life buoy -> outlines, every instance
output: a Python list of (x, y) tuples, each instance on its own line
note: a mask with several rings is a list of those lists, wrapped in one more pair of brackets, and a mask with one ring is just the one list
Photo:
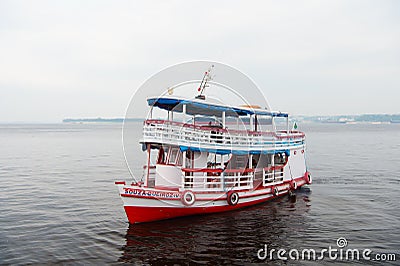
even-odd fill
[(307, 172), (306, 175), (306, 182), (307, 184), (311, 184), (312, 183), (312, 179), (310, 173)]
[(296, 181), (294, 180), (292, 180), (291, 185), (290, 183), (291, 187), (292, 190), (297, 190), (298, 186)]
[(191, 191), (186, 191), (182, 194), (181, 199), (182, 203), (187, 206), (190, 206), (194, 204), (195, 200), (195, 196), (193, 192)]
[(279, 193), (278, 187), (272, 187), (271, 190), (272, 190), (272, 194), (275, 196), (277, 196)]
[(236, 205), (239, 201), (239, 196), (237, 192), (229, 191), (231, 192), (228, 192), (227, 196), (227, 200), (228, 204), (232, 206)]

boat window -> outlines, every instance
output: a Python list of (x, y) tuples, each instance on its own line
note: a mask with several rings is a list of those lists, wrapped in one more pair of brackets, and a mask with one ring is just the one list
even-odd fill
[(287, 159), (287, 157), (285, 153), (277, 153), (279, 154), (275, 154), (275, 165), (282, 165), (286, 163)]
[(170, 151), (169, 155), (168, 164), (175, 164), (178, 158), (179, 152), (179, 148), (171, 148)]
[(248, 168), (248, 165), (249, 159), (248, 155), (238, 155), (232, 154), (231, 158), (228, 160), (227, 169), (241, 169)]

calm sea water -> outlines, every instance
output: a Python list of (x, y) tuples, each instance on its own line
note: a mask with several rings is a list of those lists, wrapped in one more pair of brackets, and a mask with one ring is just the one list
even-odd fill
[[(259, 260), (256, 252), (267, 244), (269, 249), (314, 249), (318, 251), (331, 246), (337, 249), (336, 240), (340, 237), (346, 238), (349, 248), (362, 250), (367, 248), (376, 253), (394, 253), (400, 262), (400, 211), (398, 206), (400, 191), (400, 125), (338, 125), (330, 124), (300, 125), (300, 129), (306, 132), (308, 144), (307, 160), (314, 182), (310, 188), (299, 190), (295, 199), (282, 198), (238, 211), (135, 225), (128, 225), (114, 180), (129, 179), (121, 144), (121, 125), (54, 124), (50, 125), (0, 125), (0, 264), (116, 264), (128, 262), (138, 264), (242, 264), (272, 262), (268, 259)], [(272, 263), (284, 265), (290, 263), (315, 264), (306, 260), (286, 262), (275, 258)], [(334, 263), (330, 259), (323, 263)]]

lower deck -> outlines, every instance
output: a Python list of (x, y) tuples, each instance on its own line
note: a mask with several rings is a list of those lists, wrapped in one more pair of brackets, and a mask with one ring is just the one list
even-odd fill
[(179, 147), (171, 146), (154, 145), (148, 145), (148, 164), (144, 166), (142, 181), (143, 187), (170, 190), (178, 190), (180, 191), (189, 189), (193, 191), (224, 191), (254, 189), (260, 187), (264, 187), (274, 184), (279, 184), (297, 177), (303, 176), (306, 171), (305, 164), (304, 147), (300, 147), (296, 149), (282, 151), (271, 154), (219, 154), (187, 150), (182, 151)]

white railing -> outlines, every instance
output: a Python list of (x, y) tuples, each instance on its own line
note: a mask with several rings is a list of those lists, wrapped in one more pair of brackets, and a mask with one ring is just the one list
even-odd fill
[(233, 175), (228, 175), (224, 176), (225, 186), (226, 190), (245, 189), (249, 189), (253, 188), (253, 174), (249, 173), (250, 174), (241, 175), (240, 173), (236, 173)]
[(251, 150), (263, 150), (286, 149), (292, 146), (299, 146), (304, 145), (305, 138), (304, 133), (295, 131), (286, 132), (259, 132), (243, 130), (233, 130), (188, 124), (171, 121), (161, 120), (147, 120), (144, 122), (143, 135), (143, 142), (155, 142), (167, 144), (189, 146), (193, 147), (198, 146), (205, 149)]
[(263, 169), (263, 186), (271, 185), (273, 183), (278, 183), (283, 182), (283, 180), (284, 174), (283, 169), (272, 169), (274, 168), (266, 170), (267, 169)]
[(183, 189), (189, 189), (195, 191), (223, 191), (230, 190), (253, 189), (253, 173), (241, 173), (237, 172), (233, 173), (220, 173), (211, 175), (205, 172), (203, 173), (194, 173), (194, 175), (188, 176), (184, 176)]
[[(216, 168), (213, 173), (212, 169), (183, 169), (183, 171), (190, 175), (184, 176), (184, 180), (182, 186), (183, 189), (189, 189), (195, 191), (224, 191), (231, 190), (252, 189), (254, 185), (254, 177), (255, 171), (252, 169), (244, 169), (226, 170), (226, 172), (222, 172)], [(262, 169), (262, 182), (263, 186), (269, 186), (269, 185), (282, 183), (284, 176), (283, 167), (271, 167)]]

